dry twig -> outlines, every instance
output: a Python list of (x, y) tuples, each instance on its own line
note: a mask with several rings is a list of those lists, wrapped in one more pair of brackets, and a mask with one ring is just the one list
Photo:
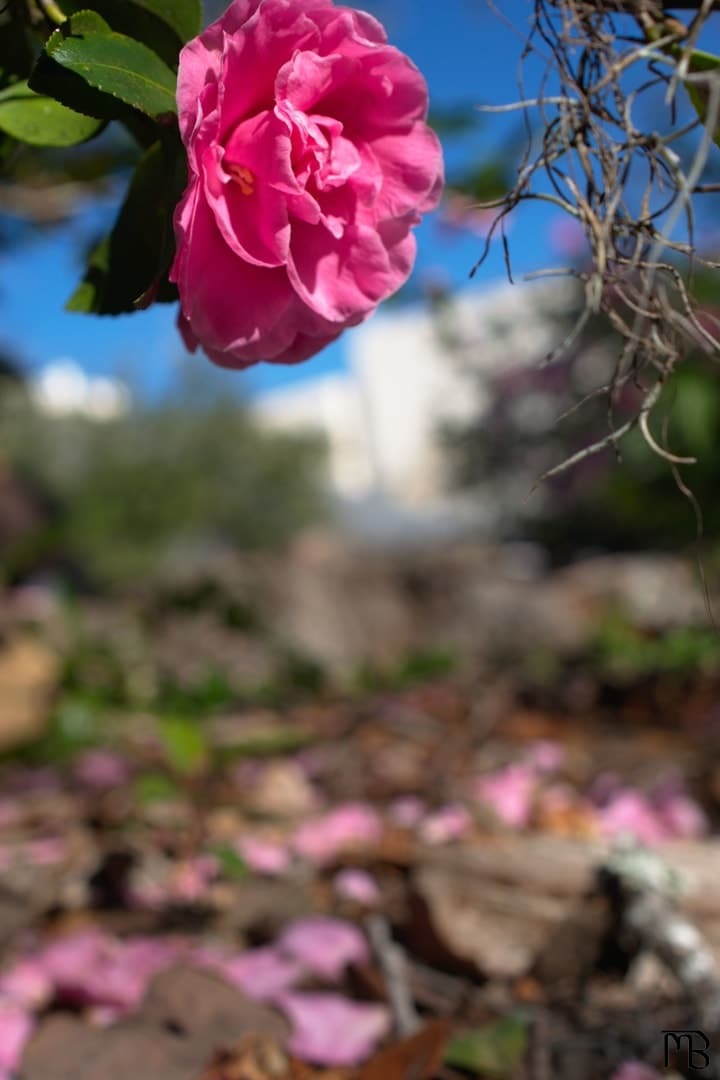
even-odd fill
[[(498, 204), (486, 247), (472, 273), (484, 262), (491, 241), (509, 213), (529, 199), (548, 202), (570, 215), (582, 228), (591, 252), (590, 268), (579, 274), (585, 288), (585, 308), (575, 326), (548, 358), (549, 363), (567, 352), (596, 313), (605, 315), (621, 338), (613, 376), (605, 389), (608, 400), (608, 434), (544, 474), (552, 477), (605, 448), (617, 449), (620, 440), (637, 426), (651, 449), (674, 465), (691, 463), (652, 436), (651, 415), (674, 369), (694, 348), (720, 360), (719, 324), (698, 311), (693, 282), (698, 265), (716, 269), (718, 264), (697, 250), (694, 199), (714, 189), (705, 179), (714, 136), (720, 128), (720, 71), (694, 71), (691, 56), (703, 28), (720, 6), (715, 0), (534, 0), (534, 14), (523, 56), (543, 56), (547, 65), (538, 96), (530, 98), (521, 90), (522, 100), (504, 108), (524, 111), (531, 137), (515, 186)], [(613, 419), (620, 392), (630, 379), (646, 389), (637, 415), (619, 426)], [(704, 114), (677, 125), (677, 92), (680, 85), (703, 96)], [(665, 111), (662, 132), (648, 127), (647, 116), (659, 107)], [(668, 15), (673, 8), (694, 12), (687, 25)], [(684, 152), (688, 143), (693, 144), (689, 160)]]

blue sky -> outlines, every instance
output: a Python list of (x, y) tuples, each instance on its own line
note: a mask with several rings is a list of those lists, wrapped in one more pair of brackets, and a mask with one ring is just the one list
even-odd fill
[[(90, 373), (129, 375), (150, 395), (170, 385), (184, 354), (174, 324), (175, 308), (162, 305), (129, 316), (101, 318), (66, 314), (62, 307), (80, 272), (79, 253), (100, 222), (111, 217), (112, 203), (88, 208), (70, 227), (37, 234), (37, 238), (0, 255), (0, 343), (21, 357), (29, 369), (36, 370), (62, 357), (75, 359)], [(409, 54), (425, 74), (434, 107), (511, 102), (517, 95), (517, 66), (522, 44), (521, 33), (531, 9), (530, 0), (504, 0), (498, 5), (516, 30), (504, 25), (482, 0), (366, 0), (362, 5), (382, 19), (392, 42)], [(481, 242), (477, 235), (452, 233), (441, 225), (435, 213), (418, 230), (417, 282), (438, 277), (457, 287), (466, 284), (469, 269), (481, 251)], [(288, 368), (263, 364), (242, 373), (222, 373), (222, 379), (232, 391), (253, 393), (344, 367), (345, 343), (344, 338), (304, 365)], [(507, 119), (488, 116), (479, 123), (477, 133), (445, 146), (449, 174), (466, 162), (479, 161), (507, 130)], [(514, 227), (511, 239), (514, 260), (518, 273), (542, 263), (538, 250), (545, 242), (547, 215), (533, 210), (525, 214), (521, 228)], [(503, 275), (502, 255), (498, 245), (474, 283), (480, 289)], [(198, 353), (192, 362), (201, 365), (208, 362)]]

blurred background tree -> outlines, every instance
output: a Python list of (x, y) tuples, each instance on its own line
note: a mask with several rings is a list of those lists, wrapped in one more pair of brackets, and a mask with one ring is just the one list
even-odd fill
[(156, 404), (134, 404), (113, 417), (100, 419), (76, 412), (55, 416), (40, 408), (23, 384), (11, 384), (0, 396), (0, 461), (43, 511), (4, 553), (5, 572), (11, 579), (34, 569), (76, 569), (86, 584), (126, 583), (148, 576), (176, 551), (232, 549), (281, 549), (297, 531), (323, 518), (325, 511), (324, 450), (317, 437), (264, 432), (242, 401), (223, 398), (195, 376), (185, 379), (169, 397)]

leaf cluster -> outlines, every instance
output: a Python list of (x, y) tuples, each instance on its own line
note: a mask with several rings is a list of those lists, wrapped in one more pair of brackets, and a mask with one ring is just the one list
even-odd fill
[(324, 517), (324, 447), (312, 436), (275, 434), (261, 428), (237, 398), (199, 402), (190, 387), (176, 400), (142, 408), (136, 406), (112, 420), (100, 421), (78, 414), (51, 416), (36, 408), (21, 389), (0, 396), (0, 456), (45, 509), (34, 527), (21, 533), (9, 547), (0, 540), (0, 558), (7, 576), (21, 577), (42, 567), (53, 567), (72, 578), (76, 571), (94, 586), (147, 579), (162, 564), (227, 549), (263, 549), (283, 546), (300, 530)]
[(202, 15), (201, 0), (9, 0), (0, 18), (0, 164), (12, 161), (35, 148), (67, 149), (95, 140), (107, 143), (109, 125), (124, 127), (138, 147), (126, 194), (113, 228), (91, 252), (84, 277), (68, 301), (69, 310), (99, 314), (117, 314), (177, 297), (167, 278), (173, 254), (172, 215), (186, 181), (185, 157), (177, 126), (176, 85), (179, 53), (184, 44), (200, 31)]

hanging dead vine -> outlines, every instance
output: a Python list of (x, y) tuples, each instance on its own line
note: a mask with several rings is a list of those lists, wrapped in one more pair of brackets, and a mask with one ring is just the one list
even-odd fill
[[(676, 455), (652, 429), (652, 414), (677, 365), (693, 350), (720, 360), (720, 321), (696, 302), (693, 285), (698, 267), (720, 269), (720, 263), (701, 251), (696, 230), (697, 201), (720, 187), (708, 181), (708, 164), (720, 131), (720, 70), (696, 51), (704, 28), (720, 7), (717, 0), (682, 0), (664, 5), (660, 0), (536, 0), (522, 59), (543, 57), (545, 67), (538, 94), (529, 99), (520, 83), (521, 100), (498, 111), (519, 110), (525, 114), (529, 139), (514, 187), (495, 205), (497, 212), (476, 270), (483, 262), (495, 234), (502, 236), (509, 268), (509, 249), (503, 232), (506, 216), (527, 200), (542, 200), (565, 212), (580, 225), (591, 251), (588, 270), (545, 271), (576, 275), (583, 283), (585, 303), (576, 325), (546, 360), (560, 359), (596, 314), (606, 315), (620, 339), (612, 378), (602, 389), (608, 401), (608, 434), (544, 474), (549, 477), (606, 448), (616, 448), (632, 428), (639, 428), (650, 448), (675, 467), (693, 460)], [(613, 418), (622, 388), (631, 381), (642, 389), (642, 403), (635, 415), (621, 425)], [(683, 22), (667, 14), (670, 7), (686, 12)], [(646, 122), (653, 109), (653, 128)]]

